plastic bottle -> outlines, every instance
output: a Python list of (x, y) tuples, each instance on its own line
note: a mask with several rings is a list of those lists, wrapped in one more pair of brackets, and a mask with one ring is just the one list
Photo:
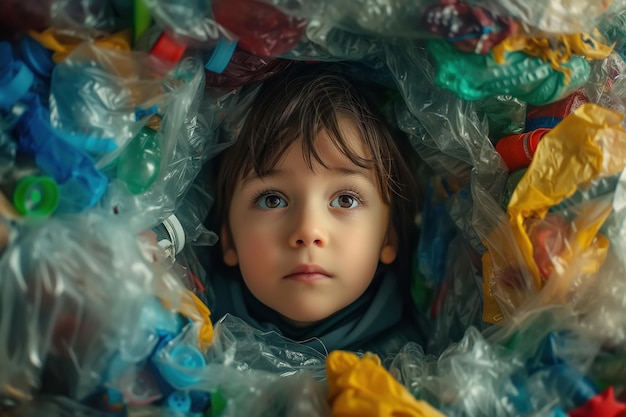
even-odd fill
[(514, 171), (523, 168), (528, 167), (533, 158), (535, 152), (539, 142), (551, 129), (540, 128), (526, 133), (508, 136), (502, 138), (495, 144), (496, 151), (500, 154), (510, 171)]
[(529, 106), (527, 109), (525, 129), (526, 132), (542, 128), (550, 129), (555, 127), (558, 123), (581, 106), (589, 101), (583, 89), (579, 89), (565, 98), (550, 104), (542, 106)]
[(136, 195), (146, 192), (155, 182), (160, 172), (161, 158), (161, 150), (158, 136), (161, 120), (160, 116), (154, 115), (131, 141), (119, 157), (117, 161), (117, 177), (126, 183), (130, 192)]
[(212, 7), (215, 19), (218, 23), (238, 38), (240, 47), (254, 54), (266, 57), (277, 56), (290, 50), (297, 45), (303, 35), (308, 22), (306, 20), (287, 15), (271, 5), (258, 0), (213, 0)]

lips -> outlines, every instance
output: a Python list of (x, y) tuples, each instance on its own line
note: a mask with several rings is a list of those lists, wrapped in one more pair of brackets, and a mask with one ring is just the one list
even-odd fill
[(313, 281), (323, 279), (332, 278), (331, 274), (318, 265), (299, 265), (283, 278), (301, 281)]

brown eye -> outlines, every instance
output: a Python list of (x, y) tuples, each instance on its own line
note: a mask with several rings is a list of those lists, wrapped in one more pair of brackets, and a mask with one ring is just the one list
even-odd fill
[(347, 194), (343, 194), (338, 196), (329, 204), (333, 207), (348, 209), (356, 208), (359, 204), (358, 200), (354, 196)]
[(275, 208), (279, 206), (281, 202), (281, 198), (275, 195), (270, 195), (272, 196), (267, 196), (265, 199), (265, 203), (267, 207), (271, 208)]
[(258, 198), (257, 203), (257, 207), (264, 209), (272, 209), (286, 207), (287, 203), (280, 195), (274, 194), (267, 194)]

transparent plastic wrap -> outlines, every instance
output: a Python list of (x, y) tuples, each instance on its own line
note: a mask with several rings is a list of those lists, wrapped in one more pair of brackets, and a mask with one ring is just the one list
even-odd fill
[(188, 3), (184, 3), (174, 0), (145, 0), (145, 3), (154, 18), (160, 25), (178, 36), (194, 41), (198, 44), (204, 43), (208, 45), (216, 43), (220, 36), (224, 31), (214, 19), (210, 1), (204, 1)]
[(217, 386), (216, 390), (224, 401), (219, 411), (212, 414), (227, 417), (256, 417), (273, 416), (286, 417), (303, 415), (315, 417), (326, 417), (331, 415), (329, 409), (327, 398), (326, 386), (313, 378), (311, 374), (302, 372), (291, 375), (280, 376), (270, 373), (251, 370), (244, 372), (239, 371), (227, 366), (221, 366), (215, 370), (213, 379)]
[(325, 380), (325, 357), (316, 350), (310, 347), (301, 345), (274, 332), (263, 332), (255, 329), (237, 317), (230, 315), (226, 315), (215, 324), (215, 335), (212, 347), (207, 353), (210, 362), (217, 363), (223, 363), (241, 371), (254, 370), (266, 371), (282, 376), (286, 376), (305, 371), (311, 374), (315, 379)]
[(132, 234), (122, 225), (111, 223), (108, 218), (91, 213), (78, 216), (53, 218), (44, 222), (33, 222), (16, 226), (13, 236), (0, 261), (1, 290), (0, 313), (0, 355), (3, 366), (0, 382), (1, 395), (21, 402), (40, 391), (80, 399), (91, 393), (102, 383), (113, 354), (122, 352), (139, 359), (148, 354), (154, 342), (150, 326), (167, 322), (168, 311), (156, 316), (146, 307), (159, 302), (156, 297), (176, 310), (181, 303), (184, 290), (177, 280), (161, 268), (153, 259), (160, 249)]
[(352, 33), (319, 20), (314, 20), (309, 22), (304, 35), (300, 42), (292, 49), (281, 55), (282, 58), (297, 60), (304, 60), (327, 61), (331, 62), (340, 60), (351, 61), (366, 60), (374, 56), (380, 55), (383, 51), (383, 41), (378, 37)]
[(440, 354), (448, 345), (461, 339), (467, 328), (472, 327), (482, 330), (490, 326), (482, 321), (483, 298), (482, 293), (482, 277), (480, 267), (480, 255), (467, 244), (461, 237), (457, 236), (450, 243), (446, 260), (446, 272), (444, 280), (439, 288), (431, 310), (431, 332), (428, 340), (428, 344), (423, 347), (429, 354)]
[(601, 229), (610, 242), (607, 258), (597, 275), (601, 282), (592, 282), (585, 286), (578, 289), (571, 302), (576, 311), (580, 312), (580, 324), (588, 333), (589, 338), (602, 342), (605, 346), (626, 348), (626, 319), (621, 313), (626, 305), (626, 264), (623, 255), (626, 250), (626, 187), (626, 170), (622, 172), (617, 178), (609, 178), (599, 183), (595, 188), (603, 187), (608, 193), (612, 193), (612, 212)]
[(477, 108), (477, 103), (465, 101), (448, 92), (439, 89), (433, 83), (433, 69), (427, 58), (427, 53), (418, 43), (387, 44), (386, 55), (386, 62), (405, 101), (397, 101), (395, 109), (398, 127), (409, 134), (412, 145), (423, 160), (431, 166), (433, 170), (451, 183), (456, 184), (459, 191), (453, 194), (448, 205), (450, 215), (457, 226), (475, 249), (481, 253), (484, 249), (477, 229), (491, 229), (490, 221), (474, 202), (477, 192), (486, 193), (490, 198), (499, 201), (503, 190), (508, 171), (501, 158), (494, 148), (489, 138), (489, 120)]
[(261, 57), (250, 53), (244, 50), (236, 49), (230, 61), (222, 73), (218, 74), (207, 70), (206, 77), (206, 83), (207, 87), (236, 87), (256, 82), (260, 82), (280, 72), (289, 66), (291, 62), (285, 59)]
[(99, 34), (110, 33), (121, 29), (124, 24), (130, 24), (127, 13), (124, 19), (119, 13), (126, 11), (124, 7), (118, 7), (122, 4), (117, 0), (107, 0), (103, 1), (91, 0), (53, 0), (51, 7), (52, 19), (49, 25), (61, 29), (72, 29), (77, 32)]
[[(77, 146), (82, 146), (96, 158), (99, 168), (113, 179), (100, 205), (123, 216), (138, 231), (147, 229), (171, 213), (206, 159), (214, 136), (211, 131), (203, 130), (202, 121), (215, 115), (210, 114), (199, 117), (198, 113), (203, 95), (204, 71), (199, 61), (192, 57), (185, 58), (177, 67), (170, 71), (156, 59), (144, 53), (115, 51), (86, 44), (73, 52), (70, 57), (57, 67), (52, 81), (51, 118), (57, 128), (70, 134), (81, 135), (74, 138)], [(97, 93), (83, 89), (84, 82), (93, 87)], [(143, 213), (142, 217), (134, 216), (138, 211)]]
[(288, 14), (324, 23), (355, 34), (389, 37), (401, 37), (409, 39), (442, 36), (464, 39), (468, 44), (473, 39), (488, 46), (488, 40), (507, 33), (507, 23), (490, 14), (493, 9), (489, 9), (480, 4), (470, 7), (468, 3), (459, 1), (449, 1), (441, 2), (434, 0), (406, 1), (347, 0), (333, 1), (324, 1), (313, 3), (303, 1), (271, 0), (263, 0), (274, 5)]
[(590, 1), (580, 0), (571, 1), (561, 0), (553, 0), (546, 2), (539, 0), (524, 1), (516, 0), (468, 0), (469, 3), (490, 11), (495, 15), (504, 16), (509, 16), (532, 28), (535, 33), (572, 33), (591, 32), (601, 21), (610, 3), (604, 0), (594, 0)]
[(608, 57), (601, 61), (592, 61), (591, 72), (588, 83), (585, 86), (584, 91), (590, 102), (598, 104), (615, 111), (622, 113), (626, 113), (626, 64), (624, 61), (624, 55), (613, 53)]
[(141, 52), (118, 51), (83, 43), (65, 60), (56, 66), (52, 79), (50, 107), (50, 118), (54, 127), (75, 136), (76, 145), (93, 154), (102, 168), (117, 157), (146, 123), (149, 116), (156, 114), (163, 115), (163, 145), (162, 154), (166, 156), (175, 144), (175, 134), (183, 123), (187, 112), (203, 79), (200, 63), (192, 60), (183, 63), (174, 72), (155, 58)]
[(210, 348), (199, 348), (198, 332), (190, 324), (175, 332), (162, 331), (154, 349), (146, 361), (118, 361), (109, 386), (121, 392), (125, 403), (132, 407), (143, 407), (151, 404), (165, 406), (184, 413), (205, 413), (210, 406), (213, 415), (262, 416), (268, 413), (288, 416), (298, 410), (306, 415), (324, 415), (327, 408), (324, 385), (318, 380), (324, 377), (324, 358), (315, 351), (311, 352), (295, 343), (274, 334), (263, 334), (233, 317), (228, 316), (218, 322), (211, 336)]
[[(439, 357), (425, 355), (421, 347), (414, 343), (408, 343), (396, 357), (391, 369), (415, 397), (428, 401), (448, 416), (472, 416), (487, 415), (510, 416), (558, 415), (552, 412), (577, 406), (596, 393), (596, 387), (585, 375), (598, 350), (597, 345), (586, 343), (585, 338), (562, 327), (562, 322), (549, 312), (539, 313), (519, 327), (509, 327), (517, 332), (508, 336), (507, 345), (503, 346), (488, 341), (473, 327), (468, 328), (462, 340), (449, 346)], [(518, 350), (517, 340), (523, 344)], [(538, 324), (537, 319), (544, 320)]]

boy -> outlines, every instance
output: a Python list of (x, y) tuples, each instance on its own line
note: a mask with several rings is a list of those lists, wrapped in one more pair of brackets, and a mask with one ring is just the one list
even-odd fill
[(261, 330), (272, 330), (324, 353), (337, 349), (374, 352), (384, 357), (398, 350), (409, 340), (421, 341), (413, 321), (409, 290), (410, 267), (416, 206), (412, 173), (406, 156), (415, 154), (406, 144), (395, 142), (383, 120), (349, 80), (334, 67), (324, 64), (296, 64), (279, 75), (264, 82), (253, 103), (235, 144), (222, 155), (218, 171), (216, 207), (220, 233), (223, 268), (213, 269), (211, 278), (215, 295), (212, 317), (217, 320), (229, 312)]

